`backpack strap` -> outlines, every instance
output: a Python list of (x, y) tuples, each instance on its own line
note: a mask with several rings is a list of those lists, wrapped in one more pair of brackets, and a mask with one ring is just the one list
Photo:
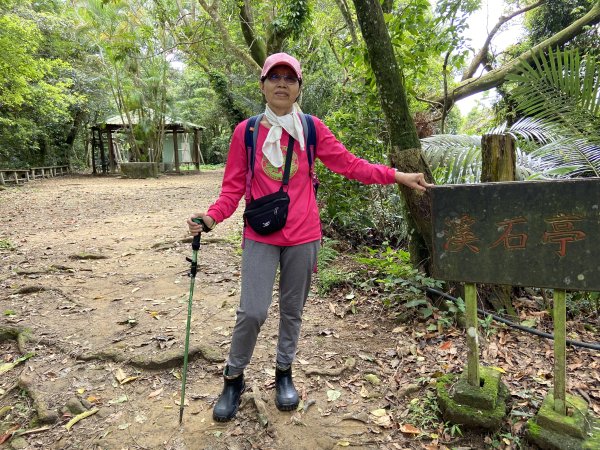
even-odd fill
[(316, 131), (312, 115), (300, 113), (300, 118), (302, 123), (305, 140), (305, 148), (308, 153), (307, 153), (310, 170), (312, 171), (313, 164), (316, 156)]
[(316, 141), (316, 130), (313, 117), (308, 114), (299, 114), (302, 122), (307, 154), (309, 166), (309, 175), (312, 180), (315, 193), (316, 194), (320, 183), (314, 171), (314, 164), (316, 157), (316, 152), (317, 148)]
[(259, 130), (259, 124), (262, 119), (263, 113), (255, 116), (250, 117), (247, 122), (245, 132), (245, 145), (247, 153), (247, 158), (248, 164), (246, 176), (246, 190), (245, 199), (247, 203), (251, 201), (251, 183), (254, 173), (254, 166), (256, 151), (255, 149)]

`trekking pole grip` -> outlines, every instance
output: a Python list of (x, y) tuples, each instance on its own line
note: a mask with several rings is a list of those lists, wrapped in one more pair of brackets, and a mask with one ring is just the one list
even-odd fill
[[(212, 230), (206, 224), (203, 220), (202, 218), (193, 218), (192, 221), (202, 226), (202, 232), (209, 232)], [(195, 250), (199, 250), (200, 244), (200, 237), (201, 233), (197, 234), (199, 235), (194, 236), (192, 243), (192, 249)]]
[[(200, 244), (201, 233), (199, 233), (193, 237), (192, 245), (192, 249), (195, 250), (199, 250)], [(191, 221), (200, 225), (204, 225), (203, 228), (203, 232), (205, 227), (203, 220), (200, 218), (195, 218)]]

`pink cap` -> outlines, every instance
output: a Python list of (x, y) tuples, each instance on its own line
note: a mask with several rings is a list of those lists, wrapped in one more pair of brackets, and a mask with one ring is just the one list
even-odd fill
[(266, 59), (262, 69), (261, 76), (261, 80), (265, 77), (273, 67), (280, 65), (288, 66), (294, 71), (299, 80), (302, 80), (302, 75), (300, 63), (297, 59), (286, 53), (277, 53), (271, 55)]

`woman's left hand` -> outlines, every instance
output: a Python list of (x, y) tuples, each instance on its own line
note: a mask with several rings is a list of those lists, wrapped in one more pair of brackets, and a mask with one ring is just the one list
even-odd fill
[(395, 174), (395, 182), (398, 184), (402, 184), (410, 188), (422, 191), (426, 191), (426, 189), (434, 186), (435, 185), (426, 182), (425, 178), (423, 173), (406, 173), (398, 171)]

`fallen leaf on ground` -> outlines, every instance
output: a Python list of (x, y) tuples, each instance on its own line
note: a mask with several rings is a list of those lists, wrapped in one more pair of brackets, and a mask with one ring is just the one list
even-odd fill
[(0, 374), (6, 373), (21, 363), (34, 356), (34, 353), (27, 353), (27, 354), (19, 358), (13, 362), (11, 363), (7, 363), (0, 365)]
[(122, 385), (130, 382), (135, 380), (139, 378), (138, 376), (129, 376), (131, 377), (126, 377), (126, 378), (120, 381), (121, 386)]
[(115, 371), (114, 375), (117, 381), (120, 383), (126, 378), (127, 378), (127, 376), (123, 370), (119, 368)]
[(411, 434), (421, 434), (421, 431), (417, 428), (410, 424), (404, 424), (400, 426), (400, 430), (402, 433)]
[(148, 395), (148, 398), (153, 398), (158, 396), (163, 392), (163, 388), (161, 388), (159, 389), (154, 391)]
[(447, 341), (438, 347), (442, 350), (448, 350), (452, 347), (452, 343), (451, 341)]
[(336, 390), (328, 390), (327, 393), (328, 401), (334, 401), (338, 399), (341, 395), (341, 392)]

